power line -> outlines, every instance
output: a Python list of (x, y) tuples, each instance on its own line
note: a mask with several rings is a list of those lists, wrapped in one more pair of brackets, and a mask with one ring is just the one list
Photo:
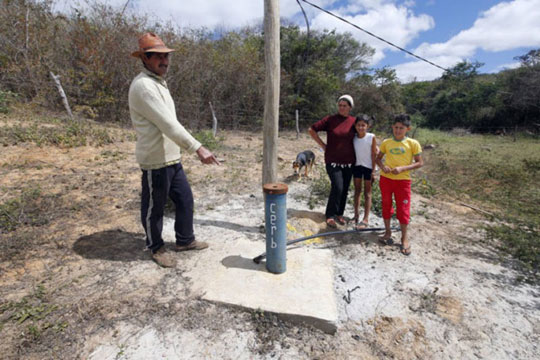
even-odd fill
[(369, 35), (394, 47), (416, 58), (429, 64), (445, 71), (449, 71), (449, 70), (430, 61), (405, 49), (386, 40), (372, 33), (341, 17), (306, 0), (301, 0), (304, 2), (342, 21), (364, 32)]

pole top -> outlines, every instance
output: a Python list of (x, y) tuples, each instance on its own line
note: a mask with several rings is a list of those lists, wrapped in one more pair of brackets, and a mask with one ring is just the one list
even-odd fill
[(286, 184), (278, 183), (268, 183), (263, 185), (263, 192), (267, 194), (271, 194), (275, 195), (282, 194), (286, 194), (288, 190), (288, 186)]

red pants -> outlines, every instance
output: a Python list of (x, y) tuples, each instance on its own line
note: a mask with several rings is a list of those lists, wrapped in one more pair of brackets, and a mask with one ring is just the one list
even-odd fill
[(411, 183), (411, 180), (396, 180), (381, 176), (380, 179), (379, 186), (381, 191), (382, 205), (382, 213), (383, 219), (390, 219), (394, 212), (392, 204), (392, 195), (394, 195), (397, 213), (397, 218), (401, 224), (409, 224), (410, 216)]

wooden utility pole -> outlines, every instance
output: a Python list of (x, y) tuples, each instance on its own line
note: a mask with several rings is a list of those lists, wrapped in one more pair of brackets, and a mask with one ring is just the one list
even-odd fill
[(263, 130), (263, 172), (262, 176), (263, 184), (274, 183), (277, 181), (277, 150), (279, 119), (279, 99), (280, 77), (280, 27), (279, 0), (264, 0), (264, 8), (265, 60), (265, 100)]

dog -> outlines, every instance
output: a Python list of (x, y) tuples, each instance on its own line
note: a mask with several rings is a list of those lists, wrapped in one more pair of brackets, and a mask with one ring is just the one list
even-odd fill
[(296, 158), (292, 165), (295, 175), (298, 175), (300, 181), (301, 177), (301, 171), (304, 166), (304, 173), (305, 177), (309, 178), (309, 173), (312, 169), (315, 162), (315, 154), (309, 150), (299, 152)]

